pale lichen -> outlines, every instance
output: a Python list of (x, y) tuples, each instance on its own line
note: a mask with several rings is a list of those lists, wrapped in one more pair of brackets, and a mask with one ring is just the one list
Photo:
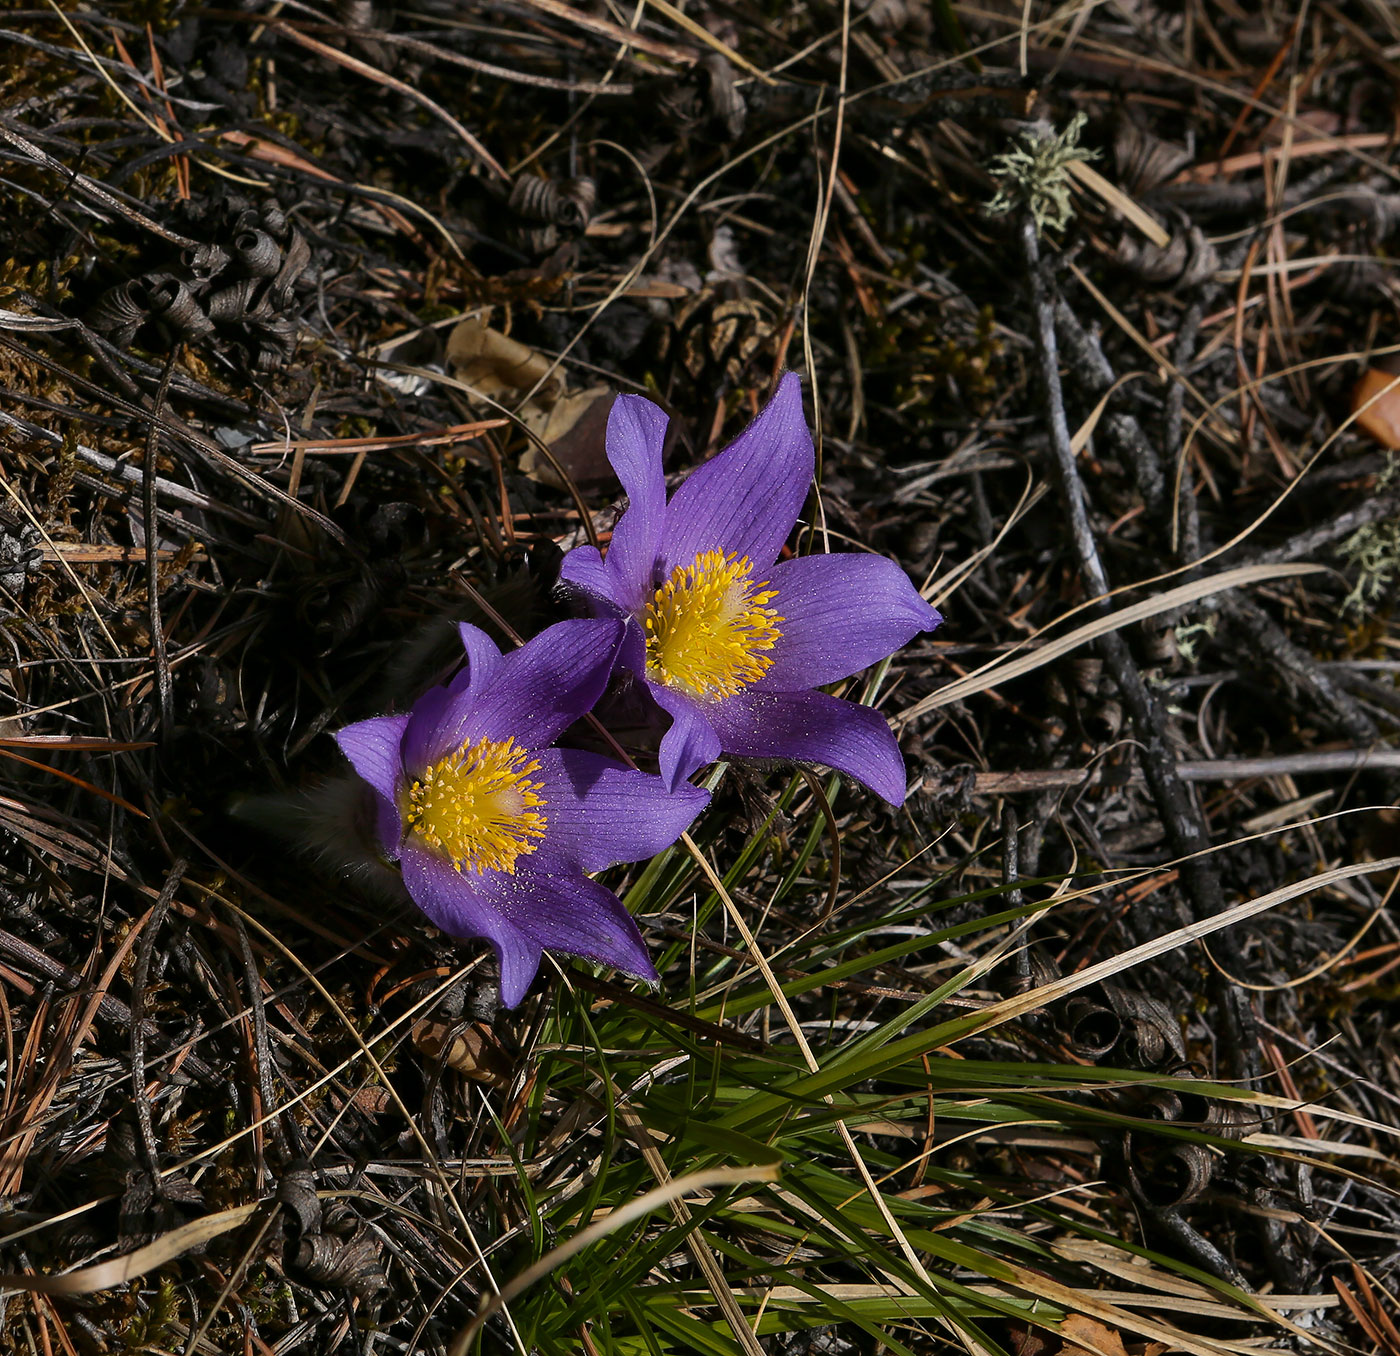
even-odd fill
[(1088, 117), (1079, 112), (1058, 136), (1049, 132), (1048, 128), (1033, 127), (1023, 135), (1019, 146), (993, 159), (989, 170), (1000, 185), (985, 209), (992, 215), (1003, 215), (1022, 205), (1028, 209), (1038, 231), (1062, 231), (1072, 216), (1069, 164), (1097, 158), (1098, 152), (1077, 144)]
[[(1355, 616), (1365, 613), (1393, 594), (1395, 585), (1400, 579), (1400, 519), (1390, 519), (1360, 527), (1338, 547), (1338, 554), (1356, 573), (1355, 580), (1342, 605), (1343, 613)], [(1400, 459), (1392, 455), (1377, 482), (1377, 489), (1381, 491), (1400, 477)]]

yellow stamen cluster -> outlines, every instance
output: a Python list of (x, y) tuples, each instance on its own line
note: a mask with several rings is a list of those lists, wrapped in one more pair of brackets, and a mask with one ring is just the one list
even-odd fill
[(527, 778), (541, 766), (526, 750), (516, 747), (512, 738), (500, 741), (481, 738), (431, 765), (405, 792), (404, 820), (429, 848), (448, 856), (457, 872), (514, 871), (517, 857), (535, 851), (546, 830), (547, 818), (537, 810), (546, 803), (539, 794), (543, 786)]
[(645, 615), (647, 675), (653, 681), (704, 700), (730, 696), (761, 677), (773, 662), (769, 651), (781, 634), (777, 625), (785, 619), (767, 606), (778, 594), (764, 583), (753, 584), (749, 558), (708, 550), (697, 555), (694, 566), (677, 566), (648, 603)]

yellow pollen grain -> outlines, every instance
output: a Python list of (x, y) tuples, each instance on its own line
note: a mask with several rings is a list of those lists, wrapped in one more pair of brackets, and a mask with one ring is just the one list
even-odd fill
[(676, 567), (655, 593), (645, 613), (647, 675), (653, 682), (678, 689), (699, 700), (731, 696), (759, 679), (773, 662), (768, 652), (781, 635), (778, 625), (785, 619), (767, 606), (778, 594), (766, 582), (753, 583), (749, 558), (715, 551), (699, 552), (693, 565)]
[(528, 779), (541, 765), (510, 738), (500, 741), (479, 738), (430, 766), (405, 792), (404, 817), (411, 829), (429, 848), (447, 857), (458, 872), (514, 871), (517, 858), (535, 851), (547, 828), (541, 784)]

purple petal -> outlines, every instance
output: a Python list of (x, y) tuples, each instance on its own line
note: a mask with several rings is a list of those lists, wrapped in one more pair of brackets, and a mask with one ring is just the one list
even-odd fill
[(612, 967), (639, 978), (654, 981), (658, 978), (636, 924), (615, 894), (581, 874), (544, 874), (520, 868), (513, 877), (495, 872), (490, 884), (499, 904), (515, 926), (541, 948), (580, 956)]
[(502, 872), (474, 873), (456, 871), (446, 859), (423, 848), (406, 846), (402, 858), (403, 880), (408, 892), (430, 921), (443, 932), (460, 938), (482, 938), (489, 942), (498, 957), (502, 1000), (508, 1008), (518, 1005), (536, 975), (542, 952), (542, 946), (505, 914), (493, 888), (500, 879), (511, 882), (514, 878)]
[(547, 835), (529, 863), (532, 869), (559, 862), (561, 867), (593, 872), (617, 863), (648, 859), (673, 844), (709, 801), (709, 792), (683, 782), (669, 793), (661, 778), (624, 767), (611, 759), (572, 749), (552, 749), (539, 754), (542, 795), (546, 803)]
[(800, 379), (791, 372), (782, 381), (775, 396), (753, 422), (722, 452), (696, 470), (676, 492), (667, 508), (662, 546), (661, 572), (666, 575), (676, 566), (693, 564), (698, 553), (711, 550), (748, 556), (756, 571), (766, 571), (776, 559), (802, 508), (814, 471), (814, 450), (803, 412)]
[(895, 652), (919, 632), (934, 629), (942, 617), (922, 599), (900, 567), (884, 557), (863, 554), (812, 555), (778, 563), (765, 576), (778, 595), (770, 605), (784, 620), (777, 625), (781, 634), (772, 651), (773, 663), (757, 686), (777, 690), (797, 690), (821, 686), (853, 674)]
[(645, 677), (646, 657), (646, 637), (641, 624), (634, 618), (628, 617), (623, 637), (618, 649), (615, 661), (615, 668), (628, 671), (640, 678)]
[(469, 693), (481, 689), (502, 663), (501, 652), (489, 635), (476, 626), (463, 622), (457, 627), (468, 659), (467, 666), (447, 684), (430, 689), (415, 704), (404, 743), (405, 767), (415, 773), (420, 772), (445, 752), (439, 746), (439, 734), (449, 709), (465, 710), (470, 702)]
[(369, 719), (343, 728), (335, 736), (337, 743), (358, 774), (374, 790), (376, 823), (382, 846), (390, 855), (396, 855), (403, 829), (398, 804), (398, 790), (405, 778), (400, 755), (405, 732), (410, 720), (410, 715), (396, 715)]
[(446, 751), (441, 746), (441, 731), (446, 713), (455, 697), (465, 702), (467, 691), (471, 687), (469, 671), (449, 685), (436, 686), (425, 692), (415, 704), (410, 714), (402, 745), (402, 756), (405, 772), (415, 777)]
[(661, 741), (658, 753), (661, 773), (667, 787), (673, 791), (696, 770), (718, 758), (721, 750), (721, 741), (708, 716), (722, 703), (701, 704), (682, 693), (648, 681), (647, 687), (652, 697), (672, 718), (672, 723)]
[[(595, 703), (607, 684), (624, 627), (618, 620), (568, 620), (549, 627), (520, 648), (505, 655), (482, 685), (472, 683), (466, 692), (452, 693), (423, 746), (427, 764), (468, 743), (483, 737), (498, 740), (513, 738), (525, 749), (542, 750)], [(417, 711), (410, 736), (419, 733)]]
[[(459, 624), (459, 633), (468, 658), (467, 686), (475, 686), (484, 683), (495, 671), (501, 662), (501, 651), (488, 634), (476, 626), (464, 622)], [(457, 685), (454, 681), (452, 685), (455, 691)]]
[(906, 791), (906, 773), (898, 745), (883, 716), (876, 710), (818, 692), (777, 692), (754, 688), (714, 703), (709, 712), (725, 753), (743, 757), (768, 758), (825, 764), (856, 779), (894, 806), (902, 805)]
[(654, 569), (660, 545), (666, 505), (662, 458), (668, 417), (653, 403), (639, 396), (620, 396), (614, 401), (607, 427), (607, 454), (628, 496), (628, 508), (614, 528), (605, 563), (612, 581), (611, 596), (626, 610), (638, 610), (652, 591)]
[(627, 620), (632, 614), (614, 595), (616, 583), (596, 548), (580, 545), (565, 556), (559, 577), (566, 587), (586, 604), (589, 612), (594, 618)]
[(579, 545), (565, 554), (560, 570), (560, 579), (592, 600), (611, 600), (611, 580), (602, 557), (598, 549), (588, 545)]

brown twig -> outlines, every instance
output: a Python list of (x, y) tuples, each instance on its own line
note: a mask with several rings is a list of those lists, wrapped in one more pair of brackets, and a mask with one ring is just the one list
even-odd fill
[[(1194, 918), (1204, 921), (1220, 913), (1226, 905), (1215, 862), (1206, 851), (1211, 844), (1200, 808), (1178, 771), (1161, 706), (1148, 691), (1121, 632), (1109, 632), (1096, 642), (1133, 723), (1144, 777), (1174, 852), (1182, 861), (1181, 876)], [(1060, 380), (1053, 287), (1041, 258), (1036, 226), (1027, 213), (1018, 230), (1022, 254), (1031, 285), (1039, 376), (1054, 469), (1082, 579), (1090, 595), (1102, 598), (1111, 591), (1088, 517), (1086, 498), (1071, 443)], [(1251, 1066), (1248, 1007), (1241, 993), (1218, 980), (1216, 984), (1234, 1076), (1244, 1076)]]

